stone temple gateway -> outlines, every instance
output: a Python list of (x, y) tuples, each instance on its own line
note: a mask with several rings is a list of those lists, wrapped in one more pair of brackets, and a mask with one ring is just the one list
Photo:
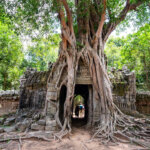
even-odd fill
[[(20, 102), (19, 107), (20, 111), (27, 109), (37, 110), (41, 112), (44, 116), (45, 123), (42, 129), (49, 130), (55, 130), (59, 127), (58, 122), (55, 118), (58, 116), (61, 123), (63, 123), (64, 119), (64, 104), (66, 96), (67, 87), (65, 82), (67, 74), (67, 66), (59, 61), (54, 65), (52, 73), (50, 71), (38, 72), (32, 69), (27, 70), (24, 75), (21, 79), (20, 94)], [(75, 87), (74, 96), (80, 95), (84, 98), (85, 110), (85, 115), (82, 121), (88, 127), (95, 125), (99, 120), (100, 113), (99, 108), (100, 103), (95, 97), (94, 88), (93, 90), (92, 82), (88, 66), (80, 58), (79, 65), (77, 71)], [(130, 72), (126, 67), (121, 70), (115, 70), (114, 68), (110, 74), (110, 78), (112, 83), (113, 94), (114, 100), (116, 104), (122, 111), (129, 112), (136, 110), (135, 105), (136, 93), (135, 76), (134, 72)], [(77, 119), (72, 118), (71, 119), (73, 126)]]
[[(58, 113), (59, 115), (60, 120), (63, 122), (63, 108), (66, 96), (67, 87), (66, 86), (63, 82), (64, 81), (66, 76), (67, 76), (67, 68), (65, 68), (62, 72), (61, 79), (60, 77), (59, 83), (56, 83), (57, 79), (61, 76), (58, 73), (60, 69), (60, 64), (58, 64), (58, 67), (56, 67), (53, 75), (51, 75), (48, 81), (47, 87), (46, 104), (46, 115), (49, 116), (54, 119), (55, 114)], [(81, 61), (83, 60), (80, 60), (76, 78), (75, 89), (74, 95), (80, 95), (84, 98), (85, 102), (85, 117), (84, 119), (86, 124), (88, 125), (92, 125), (94, 119), (95, 120), (99, 118), (95, 118), (98, 116), (96, 108), (96, 100), (94, 103), (93, 94), (94, 90), (93, 92), (92, 82), (88, 68), (88, 66)], [(62, 87), (60, 89), (56, 88), (58, 87)], [(60, 106), (57, 108), (58, 104)], [(56, 109), (60, 108), (59, 109), (59, 110)], [(62, 84), (61, 86), (59, 85)]]

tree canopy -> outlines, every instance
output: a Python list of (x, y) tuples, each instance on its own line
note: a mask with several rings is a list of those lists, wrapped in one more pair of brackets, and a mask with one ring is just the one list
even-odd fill
[(141, 27), (136, 33), (128, 35), (126, 38), (116, 38), (112, 37), (107, 41), (105, 52), (108, 58), (108, 66), (113, 67), (117, 67), (115, 68), (120, 69), (125, 65), (131, 70), (135, 70), (136, 75), (138, 84), (139, 83), (146, 83), (147, 87), (148, 88), (149, 88), (150, 72), (149, 68), (150, 64), (150, 47), (149, 49), (150, 41), (150, 26), (149, 24), (145, 24), (145, 26)]
[(9, 28), (7, 24), (2, 24), (4, 23), (0, 22), (0, 89), (7, 90), (5, 89), (15, 88), (19, 85), (18, 80), (18, 79), (22, 72), (19, 68), (22, 62), (23, 56), (24, 56), (22, 50), (22, 46), (21, 42), (16, 34), (12, 31)]
[[(48, 61), (52, 61), (56, 60), (56, 53), (54, 50), (58, 46), (59, 37), (53, 45), (53, 33), (60, 32), (60, 23), (64, 31), (64, 25), (67, 26), (72, 22), (73, 29), (77, 40), (77, 47), (82, 48), (82, 43), (81, 36), (84, 37), (88, 30), (89, 37), (96, 41), (98, 33), (97, 29), (102, 30), (102, 37), (105, 42), (114, 29), (115, 30), (118, 25), (124, 30), (124, 27), (134, 22), (139, 27), (146, 23), (149, 23), (150, 19), (150, 11), (149, 7), (150, 1), (148, 0), (109, 0), (105, 1), (101, 0), (64, 0), (40, 0), (42, 1), (32, 0), (27, 1), (21, 0), (2, 0), (0, 3), (0, 20), (8, 26), (18, 34), (22, 36), (25, 34), (31, 35), (32, 39), (33, 45), (28, 47), (25, 53), (26, 56), (21, 66), (23, 70), (23, 68), (28, 66), (36, 68), (39, 70), (45, 70), (47, 65)], [(121, 41), (121, 47), (113, 45), (114, 39), (112, 44), (107, 44), (112, 49), (106, 47), (106, 52), (109, 59), (109, 64), (113, 61), (114, 65), (121, 66), (122, 64), (126, 64), (130, 57), (123, 56), (122, 45), (124, 48), (125, 39), (115, 40), (117, 42)], [(140, 71), (133, 66), (135, 65), (128, 65), (130, 69), (134, 69)], [(106, 15), (103, 23), (101, 22), (103, 17), (102, 13)], [(122, 55), (122, 59), (118, 61), (120, 59), (120, 55)], [(61, 36), (63, 39), (63, 31)], [(128, 62), (133, 62), (133, 59)], [(125, 40), (131, 40), (129, 38)], [(106, 8), (103, 6), (106, 5)], [(145, 58), (148, 59), (148, 57)]]
[(55, 34), (55, 35), (47, 37), (48, 38), (40, 38), (32, 40), (32, 45), (28, 46), (26, 52), (25, 51), (25, 56), (26, 56), (23, 62), (22, 67), (24, 66), (25, 67), (35, 68), (39, 71), (44, 71), (48, 69), (48, 63), (54, 63), (56, 60), (58, 56), (58, 48), (60, 40), (60, 38), (58, 34)]
[[(78, 25), (81, 19), (85, 24), (89, 21), (89, 25), (92, 26), (91, 32), (96, 32), (98, 28), (99, 23), (103, 16), (101, 15), (103, 11), (103, 6), (106, 5), (105, 14), (106, 15), (104, 20), (103, 35), (102, 33), (104, 39), (107, 40), (110, 34), (123, 20), (125, 25), (134, 20), (138, 24), (142, 25), (146, 22), (149, 22), (150, 18), (149, 19), (150, 13), (149, 6), (150, 0), (108, 0), (107, 2), (102, 0), (45, 0), (40, 0), (42, 1), (32, 0), (27, 1), (21, 0), (2, 0), (0, 3), (2, 8), (4, 8), (6, 13), (10, 16), (12, 21), (15, 21), (15, 25), (16, 29), (23, 31), (27, 31), (31, 36), (31, 30), (33, 33), (33, 29), (41, 30), (46, 34), (51, 31), (56, 31), (59, 27), (58, 19), (64, 18), (68, 22), (72, 18), (73, 27), (77, 36), (82, 33), (86, 31), (86, 28), (82, 29)], [(64, 14), (64, 9), (66, 11)]]

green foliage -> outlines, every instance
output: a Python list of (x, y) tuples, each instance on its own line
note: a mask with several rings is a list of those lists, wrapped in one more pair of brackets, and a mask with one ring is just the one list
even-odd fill
[[(0, 22), (4, 22), (0, 24), (0, 62), (0, 88), (6, 89), (6, 87), (11, 88), (12, 86), (17, 87), (18, 82), (17, 81), (23, 70), (27, 67), (37, 68), (37, 70), (46, 70), (48, 62), (54, 62), (57, 57), (57, 47), (58, 49), (60, 39), (58, 35), (52, 34), (51, 36), (52, 30), (54, 34), (61, 30), (60, 29), (58, 20), (59, 16), (56, 12), (57, 12), (59, 8), (56, 0), (0, 0)], [(145, 81), (146, 73), (144, 67), (144, 61), (148, 67), (149, 63), (149, 58), (148, 39), (146, 34), (148, 27), (144, 27), (135, 35), (131, 35), (126, 38), (118, 39), (114, 38), (108, 41), (106, 48), (106, 53), (109, 60), (108, 62), (109, 66), (114, 66), (117, 68), (121, 68), (125, 63), (131, 70), (135, 69), (136, 70), (139, 82)], [(73, 0), (67, 0), (70, 8), (73, 15), (73, 25), (75, 32), (77, 38), (78, 34), (77, 14), (79, 13), (81, 18), (89, 17), (89, 12), (96, 13), (101, 15), (103, 8), (101, 1), (85, 0), (79, 0), (80, 3), (77, 8)], [(134, 20), (138, 26), (138, 27), (150, 21), (150, 11), (148, 3), (150, 2), (150, 0), (142, 0), (143, 4), (135, 10), (131, 12), (129, 12), (122, 25), (124, 30), (124, 27), (130, 24)], [(120, 20), (120, 14), (125, 6), (127, 0), (108, 0), (107, 3), (106, 20), (104, 24), (104, 31), (108, 24), (116, 22)], [(28, 47), (25, 53), (26, 56), (23, 60), (23, 54), (21, 51), (22, 46), (18, 38), (15, 33), (19, 33), (17, 34), (22, 35), (28, 34), (32, 39), (32, 46)], [(133, 4), (137, 4), (140, 0), (129, 0)], [(82, 48), (83, 46), (78, 41), (77, 46)], [(4, 77), (7, 78), (7, 85), (4, 81)], [(93, 25), (97, 30), (97, 22)], [(35, 32), (37, 32), (39, 37), (35, 38), (36, 37)], [(11, 31), (12, 27), (15, 32)], [(99, 23), (100, 18), (98, 18)]]
[[(34, 29), (42, 31), (41, 34), (47, 34), (48, 32), (53, 30), (53, 31), (57, 32), (59, 27), (58, 16), (57, 14), (59, 7), (56, 0), (26, 0), (28, 1), (22, 0), (3, 0), (0, 3), (1, 8), (9, 15), (11, 19), (14, 23), (17, 30), (22, 33), (23, 32), (29, 34), (27, 35), (32, 35), (32, 32)], [(85, 17), (89, 17), (89, 13), (90, 11), (94, 12), (94, 11), (100, 14), (101, 14), (103, 7), (101, 1), (85, 0), (80, 0), (78, 6), (75, 5), (75, 1), (69, 0), (67, 0), (69, 6), (73, 15), (74, 25), (76, 31), (77, 29), (77, 14), (84, 18)], [(142, 3), (143, 1), (142, 5), (135, 10), (131, 12), (129, 12), (123, 23), (123, 25), (128, 25), (132, 21), (136, 22), (136, 25), (143, 25), (143, 23), (148, 22), (149, 24), (150, 16), (150, 11), (149, 6), (150, 0), (142, 0)], [(120, 14), (124, 8), (127, 0), (111, 0), (107, 1), (107, 9), (105, 25), (104, 24), (105, 27), (108, 23), (113, 22), (120, 20)], [(130, 0), (130, 3), (135, 4), (136, 4), (141, 1), (141, 0)]]
[(124, 45), (124, 40), (126, 39), (122, 38), (117, 38), (111, 37), (108, 41), (106, 45), (105, 52), (107, 56), (108, 60), (108, 67), (114, 67), (118, 69), (121, 67), (122, 67), (121, 63), (120, 59), (121, 61), (121, 51)]
[(108, 58), (108, 66), (115, 67), (118, 69), (120, 69), (125, 65), (131, 70), (135, 70), (137, 78), (137, 82), (139, 83), (143, 83), (144, 82), (147, 87), (150, 88), (150, 47), (149, 49), (150, 41), (150, 26), (149, 24), (145, 24), (145, 26), (141, 27), (138, 31), (138, 32), (127, 36), (126, 38), (112, 38), (107, 42), (107, 46), (106, 47), (105, 52)]
[(0, 19), (1, 20), (3, 21), (3, 24), (0, 20), (0, 89), (6, 90), (9, 89), (13, 88), (15, 89), (19, 87), (19, 79), (27, 67), (35, 68), (39, 71), (47, 70), (48, 66), (48, 62), (55, 62), (58, 54), (58, 45), (59, 47), (60, 38), (58, 34), (55, 34), (47, 36), (45, 34), (45, 38), (41, 38), (42, 35), (39, 36), (33, 39), (32, 40), (31, 45), (33, 46), (28, 46), (28, 48), (24, 53), (23, 50), (22, 44), (18, 37), (12, 29), (13, 26), (10, 24), (10, 20), (5, 16)]
[(22, 0), (3, 0), (0, 3), (1, 8), (4, 10), (5, 15), (7, 14), (11, 20), (16, 33), (18, 34), (22, 34), (22, 33), (32, 37), (34, 36), (34, 32), (38, 30), (39, 32), (40, 30), (40, 35), (43, 34), (47, 34), (54, 29), (57, 30), (59, 24), (57, 19), (56, 14), (53, 13), (54, 9), (52, 4), (52, 0), (26, 0), (28, 1)]
[(32, 42), (33, 43), (32, 46), (29, 46), (26, 53), (26, 59), (24, 59), (22, 66), (23, 67), (28, 67), (35, 68), (39, 71), (42, 71), (47, 70), (48, 66), (49, 61), (50, 62), (52, 63), (56, 61), (58, 54), (58, 50), (60, 39), (59, 35), (57, 34), (50, 36), (47, 38), (34, 39)]
[(0, 23), (0, 89), (7, 90), (5, 89), (9, 89), (12, 87), (17, 88), (19, 81), (18, 82), (19, 77), (22, 73), (22, 69), (21, 71), (20, 68), (19, 68), (23, 58), (22, 47), (22, 45), (19, 39), (14, 32), (9, 29), (8, 25), (1, 22)]
[(74, 106), (76, 106), (80, 104), (84, 104), (84, 99), (81, 95), (77, 95), (76, 97), (75, 95), (74, 102)]

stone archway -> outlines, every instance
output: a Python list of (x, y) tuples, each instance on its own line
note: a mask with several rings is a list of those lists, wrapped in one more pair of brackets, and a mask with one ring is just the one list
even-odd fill
[[(87, 124), (88, 123), (89, 113), (89, 104), (88, 106), (89, 100), (89, 85), (76, 84), (75, 88), (75, 92), (74, 95), (81, 95), (79, 96), (83, 97), (83, 103), (82, 103), (84, 106), (84, 117), (73, 117), (72, 115), (72, 126), (76, 126), (79, 127)], [(73, 112), (73, 109), (72, 110)]]

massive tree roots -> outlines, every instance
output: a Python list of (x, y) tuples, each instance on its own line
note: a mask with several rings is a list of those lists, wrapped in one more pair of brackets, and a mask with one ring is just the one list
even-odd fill
[(115, 142), (113, 143), (121, 142), (126, 143), (131, 142), (150, 149), (150, 143), (149, 145), (150, 137), (150, 125), (149, 127), (150, 120), (146, 119), (147, 118), (142, 119), (138, 119), (133, 117), (124, 115), (116, 106), (116, 110), (113, 115), (109, 116), (108, 117), (104, 124), (99, 124), (96, 128), (96, 130), (93, 136), (92, 135), (92, 139), (96, 138), (100, 138), (101, 142), (105, 144), (109, 142)]
[[(94, 95), (94, 100), (98, 101), (100, 105), (99, 106), (100, 114), (99, 119), (96, 124), (94, 128), (94, 133), (91, 138), (91, 142), (94, 139), (99, 139), (100, 142), (104, 144), (122, 142), (126, 142), (124, 143), (131, 142), (137, 144), (150, 149), (150, 144), (148, 143), (150, 140), (150, 121), (147, 119), (137, 119), (133, 117), (123, 114), (116, 106), (113, 101), (111, 90), (111, 84), (109, 80), (104, 62), (102, 58), (98, 56), (96, 52), (88, 47), (87, 47), (78, 52), (74, 50), (67, 52), (62, 52), (58, 60), (55, 64), (52, 69), (51, 74), (52, 75), (55, 69), (54, 68), (61, 62), (60, 74), (56, 86), (59, 91), (63, 85), (67, 85), (67, 92), (66, 99), (64, 105), (64, 118), (63, 122), (60, 121), (59, 114), (59, 103), (57, 107), (57, 112), (55, 118), (57, 122), (61, 129), (61, 131), (57, 133), (52, 133), (51, 138), (47, 138), (47, 134), (51, 134), (45, 132), (45, 134), (27, 134), (20, 137), (16, 136), (11, 138), (10, 136), (4, 138), (0, 140), (0, 142), (2, 141), (22, 139), (33, 138), (31, 137), (42, 139), (47, 141), (51, 141), (53, 139), (61, 140), (65, 135), (71, 134), (71, 119), (72, 111), (71, 109), (74, 96), (75, 83), (76, 75), (80, 58), (89, 66), (89, 71), (91, 75), (93, 83)], [(67, 67), (67, 71), (68, 75), (64, 79), (64, 80), (60, 82), (61, 77), (63, 73), (63, 71)]]
[[(54, 136), (61, 140), (61, 138), (71, 132), (71, 112), (72, 103), (74, 95), (75, 81), (77, 69), (78, 69), (79, 61), (81, 59), (89, 66), (89, 70), (92, 78), (93, 83), (94, 95), (95, 100), (99, 101), (100, 105), (99, 109), (101, 113), (99, 117), (99, 121), (96, 123), (98, 124), (95, 128), (95, 132), (91, 139), (92, 140), (95, 138), (99, 138), (102, 143), (115, 142), (113, 143), (120, 142), (132, 142), (140, 145), (146, 147), (150, 148), (150, 146), (146, 143), (150, 138), (150, 126), (146, 125), (146, 121), (142, 122), (141, 118), (139, 120), (132, 117), (126, 115), (121, 112), (114, 103), (113, 101), (111, 89), (111, 85), (104, 62), (103, 57), (99, 57), (93, 49), (89, 47), (84, 47), (80, 52), (74, 51), (69, 50), (69, 52), (62, 53), (60, 58), (63, 57), (63, 61), (64, 65), (62, 65), (60, 77), (66, 65), (68, 69), (68, 76), (61, 83), (57, 88), (60, 89), (62, 85), (66, 84), (67, 88), (67, 93), (66, 100), (64, 104), (64, 121), (62, 125), (60, 121), (58, 116), (59, 112), (59, 106), (56, 114), (56, 118), (57, 122), (61, 128), (61, 131)], [(58, 83), (60, 82), (60, 78), (59, 78), (57, 82)]]
[[(61, 132), (51, 134), (54, 139), (60, 140), (66, 135), (71, 134), (71, 121), (72, 109), (71, 109), (73, 101), (76, 77), (76, 75), (80, 59), (89, 66), (89, 71), (92, 78), (93, 83), (94, 95), (94, 100), (99, 101), (99, 106), (100, 114), (99, 119), (96, 123), (94, 133), (92, 136), (91, 140), (98, 138), (101, 143), (105, 144), (110, 143), (125, 142), (131, 142), (142, 146), (150, 149), (150, 144), (147, 142), (150, 141), (150, 121), (147, 119), (137, 119), (133, 117), (123, 114), (116, 106), (113, 101), (111, 89), (111, 84), (108, 77), (103, 57), (99, 57), (99, 55), (93, 49), (89, 47), (85, 47), (78, 53), (77, 50), (73, 50), (69, 49), (68, 51), (62, 51), (60, 55), (58, 60), (53, 67), (51, 72), (50, 79), (54, 71), (56, 66), (60, 63), (60, 69), (59, 77), (56, 84), (56, 88), (60, 91), (61, 87), (66, 84), (67, 89), (67, 93), (65, 102), (63, 108), (64, 106), (64, 120), (60, 122), (59, 113), (59, 103), (57, 107), (57, 112), (55, 118), (57, 122), (61, 129)], [(43, 135), (30, 135), (21, 137), (22, 139), (30, 138), (34, 137), (49, 141), (52, 140)], [(67, 75), (62, 82), (61, 77), (63, 74), (63, 70), (67, 68)], [(10, 137), (0, 140), (1, 141), (6, 141), (9, 139), (15, 140), (21, 138), (17, 137), (11, 138)], [(47, 108), (47, 101), (45, 104)]]

